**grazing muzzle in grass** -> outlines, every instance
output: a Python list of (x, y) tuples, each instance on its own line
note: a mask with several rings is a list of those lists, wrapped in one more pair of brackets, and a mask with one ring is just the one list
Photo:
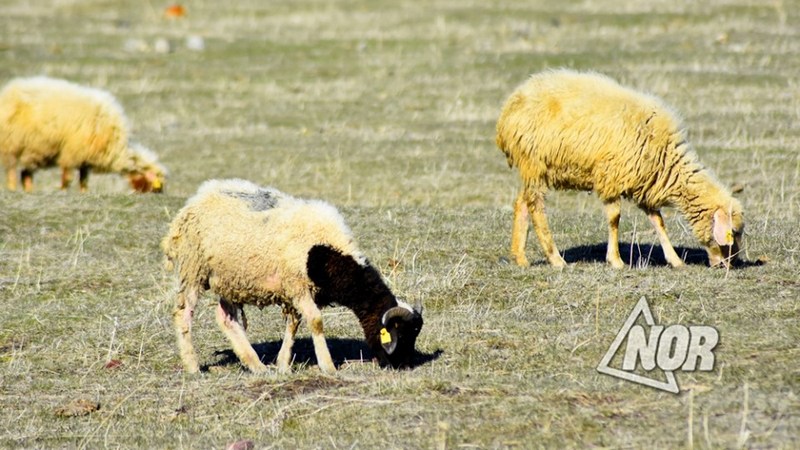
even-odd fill
[(417, 307), (411, 310), (403, 306), (397, 306), (388, 310), (383, 316), (381, 321), (383, 326), (380, 332), (380, 337), (382, 352), (378, 356), (382, 365), (389, 365), (397, 369), (410, 367), (415, 353), (415, 343), (423, 324), (421, 309)]
[(709, 260), (709, 265), (712, 267), (720, 267), (729, 268), (735, 266), (739, 259), (741, 234), (733, 236), (733, 243), (730, 245), (719, 245), (716, 243), (712, 243), (707, 249)]
[(737, 262), (741, 246), (741, 239), (744, 229), (744, 225), (740, 213), (727, 212), (721, 208), (715, 211), (712, 221), (712, 229), (713, 241), (707, 245), (710, 266), (715, 267), (719, 266), (729, 268)]
[(132, 189), (139, 193), (146, 193), (150, 192), (157, 193), (162, 193), (164, 186), (164, 181), (162, 176), (152, 172), (147, 172), (143, 173), (133, 173), (129, 174), (129, 181)]

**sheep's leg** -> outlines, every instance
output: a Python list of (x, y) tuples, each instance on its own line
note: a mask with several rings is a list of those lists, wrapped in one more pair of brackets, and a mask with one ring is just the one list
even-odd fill
[(79, 184), (80, 192), (84, 193), (88, 191), (88, 186), (89, 166), (80, 166), (79, 169)]
[(278, 370), (282, 373), (287, 373), (291, 371), (291, 365), (290, 367), (293, 346), (296, 333), (299, 323), (299, 319), (295, 311), (291, 311), (284, 314), (286, 322), (286, 330), (280, 350), (277, 357), (277, 361)]
[(243, 307), (239, 307), (240, 319), (240, 324), (241, 324), (244, 331), (246, 331), (248, 327), (247, 319), (246, 318), (245, 311)]
[(173, 317), (180, 355), (185, 368), (189, 373), (197, 373), (200, 369), (191, 339), (191, 328), (194, 311), (198, 297), (198, 290), (195, 286), (189, 287), (182, 286), (180, 291), (177, 296), (176, 307)]
[(657, 211), (647, 211), (648, 217), (654, 227), (659, 239), (665, 258), (670, 265), (674, 267), (679, 267), (685, 265), (675, 251), (670, 241), (666, 231), (664, 221), (660, 211), (656, 210)]
[(604, 208), (608, 223), (609, 232), (608, 237), (608, 242), (606, 260), (613, 268), (623, 268), (625, 265), (621, 258), (619, 248), (619, 237), (620, 203), (620, 199), (618, 199), (604, 202)]
[(22, 179), (22, 185), (25, 192), (32, 192), (33, 188), (33, 171), (28, 169), (23, 169), (21, 173)]
[(18, 179), (18, 175), (16, 165), (11, 166), (13, 167), (7, 169), (6, 173), (7, 181), (7, 187), (9, 191), (15, 191), (17, 187)]
[(63, 169), (62, 167), (61, 184), (61, 189), (66, 191), (69, 187), (71, 183), (73, 178), (71, 169), (64, 167)]
[(528, 207), (524, 187), (520, 192), (514, 204), (514, 213), (511, 244), (511, 254), (517, 265), (525, 267), (529, 266), (529, 262), (525, 255), (525, 251), (529, 226), (529, 218)]
[(336, 369), (334, 365), (325, 340), (323, 332), (323, 325), (321, 313), (311, 297), (310, 293), (305, 295), (297, 301), (295, 306), (298, 311), (303, 316), (306, 323), (310, 329), (318, 364), (321, 370), (326, 373), (334, 373)]
[(233, 304), (222, 298), (221, 297), (216, 312), (217, 322), (219, 326), (231, 342), (234, 352), (245, 366), (251, 371), (255, 373), (262, 373), (267, 370), (266, 366), (262, 363), (246, 336), (244, 327), (241, 321), (240, 316), (243, 310), (240, 305)]
[(544, 206), (544, 192), (537, 190), (528, 194), (528, 205), (534, 228), (537, 234), (542, 249), (551, 265), (555, 267), (565, 267), (566, 263), (560, 255), (552, 236), (548, 224)]

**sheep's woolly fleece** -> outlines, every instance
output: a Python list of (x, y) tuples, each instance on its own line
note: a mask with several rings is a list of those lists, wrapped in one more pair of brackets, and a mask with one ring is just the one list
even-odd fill
[(17, 167), (31, 170), (56, 165), (64, 169), (76, 169), (82, 166), (88, 166), (98, 171), (123, 173), (140, 172), (151, 172), (162, 177), (166, 174), (166, 169), (158, 163), (156, 155), (139, 144), (129, 144), (129, 125), (121, 106), (111, 94), (102, 90), (78, 85), (64, 80), (39, 76), (12, 80), (0, 92), (0, 156), (6, 169)]
[[(280, 304), (287, 319), (285, 336), (276, 361), (279, 371), (290, 371), (291, 350), (300, 315), (304, 318), (311, 331), (319, 368), (326, 372), (335, 372), (335, 367), (324, 339), (320, 306), (339, 303), (353, 310), (360, 321), (369, 345), (383, 363), (404, 365), (413, 354), (413, 345), (422, 323), (420, 313), (398, 301), (358, 250), (342, 217), (334, 207), (322, 201), (297, 199), (270, 188), (263, 188), (243, 180), (213, 180), (205, 182), (176, 216), (162, 244), (169, 270), (178, 269), (180, 283), (174, 315), (178, 344), (185, 367), (192, 373), (200, 370), (191, 340), (191, 320), (200, 291), (210, 289), (221, 297), (216, 320), (230, 340), (239, 359), (253, 372), (263, 372), (266, 368), (245, 336), (246, 322), (242, 305), (249, 304), (259, 306)], [(388, 326), (390, 317), (406, 317), (405, 328), (395, 321), (389, 331), (380, 327)], [(385, 349), (378, 331), (390, 333), (389, 350)], [(414, 333), (400, 340), (400, 329)], [(409, 315), (397, 315), (397, 309), (406, 309)], [(400, 351), (396, 351), (399, 344), (404, 344)]]
[(598, 74), (585, 74), (562, 70), (535, 75), (517, 89), (508, 101), (498, 122), (496, 142), (506, 155), (510, 165), (518, 167), (522, 178), (557, 189), (594, 190), (601, 199), (612, 199), (622, 196), (630, 198), (638, 204), (657, 209), (670, 202), (670, 197), (682, 194), (681, 177), (703, 169), (687, 142), (676, 114), (656, 98), (622, 87), (608, 77)]
[(646, 211), (657, 211), (665, 206), (677, 206), (685, 215), (698, 239), (705, 245), (712, 243), (712, 217), (717, 208), (733, 212), (732, 224), (734, 229), (742, 229), (741, 206), (717, 180), (711, 172), (700, 164), (687, 139), (679, 116), (659, 99), (621, 86), (608, 77), (594, 73), (580, 73), (564, 69), (535, 74), (513, 92), (506, 102), (497, 123), (496, 143), (506, 156), (510, 166), (518, 167), (525, 191), (544, 192), (547, 188), (594, 190), (602, 201), (609, 202), (622, 197), (629, 198)]
[(322, 201), (296, 199), (274, 189), (263, 188), (244, 180), (211, 180), (204, 183), (172, 222), (171, 229), (161, 245), (169, 260), (167, 268), (171, 268), (172, 262), (177, 262), (182, 285), (185, 280), (192, 285), (207, 285), (224, 298), (237, 303), (265, 302), (269, 304), (284, 299), (299, 298), (313, 288), (306, 274), (307, 253), (315, 245), (326, 244), (354, 258), (361, 265), (366, 264), (366, 259), (359, 251), (343, 218), (333, 206)]

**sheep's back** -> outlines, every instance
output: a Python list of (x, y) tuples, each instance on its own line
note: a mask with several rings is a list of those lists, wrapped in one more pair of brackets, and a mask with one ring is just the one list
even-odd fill
[(257, 303), (273, 297), (293, 298), (312, 287), (306, 273), (307, 252), (316, 244), (327, 244), (352, 254), (358, 254), (349, 231), (337, 211), (326, 203), (296, 199), (274, 190), (259, 188), (254, 185), (235, 185), (218, 183), (201, 189), (180, 213), (176, 221), (187, 224), (174, 234), (180, 236), (178, 240), (194, 241), (185, 252), (177, 251), (178, 259), (202, 257), (202, 263), (179, 262), (193, 267), (200, 278), (207, 276), (210, 287), (219, 294), (234, 301)]
[(536, 184), (565, 189), (595, 190), (603, 197), (611, 198), (632, 193), (663, 164), (663, 153), (680, 133), (680, 123), (671, 110), (656, 98), (625, 88), (605, 76), (567, 71), (553, 71), (535, 75), (517, 89), (506, 102), (497, 124), (497, 143), (507, 156), (510, 165), (519, 167), (522, 178)]
[(59, 165), (66, 167), (77, 167), (86, 163), (99, 167), (110, 166), (120, 155), (108, 155), (109, 151), (122, 150), (127, 140), (128, 125), (122, 108), (108, 92), (81, 86), (61, 80), (44, 77), (34, 77), (11, 81), (0, 95), (0, 119), (2, 123), (0, 133), (5, 136), (6, 148), (11, 149), (19, 155), (21, 165), (33, 168), (52, 164), (57, 156)]

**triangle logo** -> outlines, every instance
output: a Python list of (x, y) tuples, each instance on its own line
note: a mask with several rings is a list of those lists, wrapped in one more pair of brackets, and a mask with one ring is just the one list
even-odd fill
[(638, 302), (621, 328), (597, 368), (598, 372), (618, 378), (676, 394), (680, 391), (673, 371), (662, 369), (667, 381), (662, 381), (637, 374), (631, 371), (615, 368), (610, 366), (611, 361), (617, 353), (626, 337), (628, 337), (630, 331), (640, 316), (644, 318), (645, 323), (651, 328), (657, 326), (645, 297), (641, 297)]

